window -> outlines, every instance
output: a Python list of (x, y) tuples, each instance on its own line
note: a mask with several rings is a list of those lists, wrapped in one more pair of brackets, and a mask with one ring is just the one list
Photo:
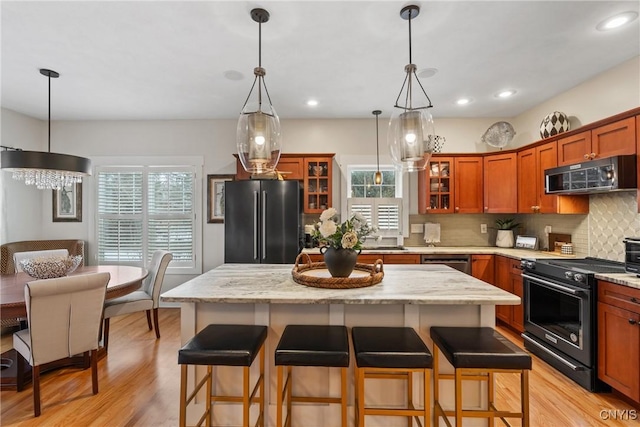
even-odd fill
[(349, 172), (350, 182), (349, 187), (350, 193), (350, 197), (362, 197), (367, 198), (378, 197), (396, 197), (396, 172), (393, 168), (385, 170), (381, 168), (383, 180), (381, 185), (374, 185), (374, 178), (376, 170), (369, 167), (350, 167), (350, 174)]
[(171, 270), (187, 273), (197, 269), (196, 264), (199, 228), (196, 219), (197, 205), (196, 188), (196, 167), (192, 166), (179, 167), (165, 166), (100, 166), (96, 168), (97, 204), (97, 220), (96, 224), (97, 246), (97, 260), (99, 264), (112, 264), (147, 265), (156, 249), (166, 249), (174, 255), (170, 264)]

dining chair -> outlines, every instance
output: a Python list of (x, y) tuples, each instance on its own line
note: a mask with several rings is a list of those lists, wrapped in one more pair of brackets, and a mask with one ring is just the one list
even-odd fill
[(25, 362), (32, 366), (32, 376), (34, 407), (34, 417), (41, 415), (40, 395), (40, 368), (44, 364), (84, 353), (85, 358), (90, 357), (92, 376), (92, 390), (94, 395), (98, 393), (97, 351), (99, 346), (99, 332), (107, 285), (110, 279), (110, 273), (93, 273), (95, 274), (78, 275), (51, 279), (35, 280), (27, 283), (25, 287), (25, 301), (29, 328), (18, 331), (13, 336), (13, 345), (18, 354), (17, 367), (18, 383), (23, 382)]
[(151, 315), (153, 309), (153, 314), (156, 338), (160, 338), (158, 315), (159, 297), (165, 273), (168, 265), (174, 256), (170, 252), (162, 250), (154, 251), (149, 269), (149, 274), (143, 282), (141, 289), (128, 294), (124, 296), (112, 299), (106, 301), (104, 311), (104, 340), (103, 344), (106, 351), (108, 351), (109, 329), (109, 324), (110, 318), (118, 316), (142, 311), (146, 311), (147, 319), (149, 330), (152, 330)]

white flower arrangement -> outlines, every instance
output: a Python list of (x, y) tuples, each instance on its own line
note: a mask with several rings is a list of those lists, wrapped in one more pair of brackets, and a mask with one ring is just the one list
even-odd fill
[(370, 226), (365, 218), (359, 212), (351, 213), (348, 219), (342, 223), (338, 223), (338, 216), (335, 208), (328, 208), (321, 213), (320, 222), (314, 225), (314, 230), (313, 237), (321, 244), (338, 249), (342, 248), (347, 249), (360, 250), (367, 236), (376, 232), (375, 228)]

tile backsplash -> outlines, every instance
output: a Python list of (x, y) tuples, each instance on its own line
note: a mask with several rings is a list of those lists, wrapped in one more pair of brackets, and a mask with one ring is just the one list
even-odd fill
[[(637, 212), (636, 191), (626, 192), (614, 192), (590, 196), (590, 213), (578, 215), (540, 214), (445, 214), (411, 215), (409, 219), (411, 224), (431, 222), (441, 224), (441, 242), (435, 246), (495, 246), (496, 231), (495, 220), (499, 218), (515, 218), (521, 225), (514, 234), (538, 236), (540, 249), (548, 249), (548, 236), (544, 233), (545, 226), (551, 226), (553, 233), (571, 234), (575, 252), (578, 257), (590, 256), (624, 262), (624, 252), (623, 237), (640, 236), (640, 216)], [(404, 239), (405, 246), (426, 246), (422, 233), (412, 233), (409, 237)], [(480, 231), (480, 224), (487, 224), (488, 232), (484, 235)]]

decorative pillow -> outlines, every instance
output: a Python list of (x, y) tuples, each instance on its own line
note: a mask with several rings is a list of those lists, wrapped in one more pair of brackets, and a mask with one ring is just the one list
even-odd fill
[(563, 112), (554, 111), (554, 112), (546, 116), (543, 120), (540, 126), (540, 134), (543, 139), (570, 130), (570, 123), (568, 118)]

